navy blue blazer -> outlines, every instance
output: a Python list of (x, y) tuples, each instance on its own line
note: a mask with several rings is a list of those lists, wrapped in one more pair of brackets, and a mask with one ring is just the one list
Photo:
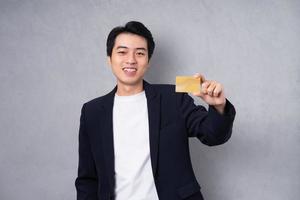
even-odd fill
[[(175, 93), (175, 89), (174, 85), (153, 85), (144, 81), (144, 89), (146, 94), (148, 109), (149, 128), (150, 140), (150, 153), (152, 170), (158, 195), (160, 200), (178, 200), (182, 199), (195, 200), (202, 200), (203, 198), (200, 191), (200, 187), (195, 177), (192, 167), (189, 150), (189, 137), (196, 137), (203, 143), (210, 146), (222, 144), (230, 138), (235, 114), (235, 110), (232, 104), (227, 100), (224, 115), (219, 114), (213, 107), (209, 107), (208, 111), (202, 106), (196, 106), (192, 98), (187, 93)], [(77, 200), (110, 200), (115, 198), (115, 183), (114, 158), (112, 110), (113, 110), (114, 97), (117, 87), (115, 87), (111, 92), (106, 95), (90, 101), (84, 104), (81, 112), (79, 134), (79, 155), (78, 176), (75, 182), (77, 193)]]

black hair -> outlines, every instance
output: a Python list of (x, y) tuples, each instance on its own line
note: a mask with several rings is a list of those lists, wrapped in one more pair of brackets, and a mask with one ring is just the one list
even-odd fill
[(107, 56), (111, 57), (112, 52), (115, 42), (116, 37), (120, 34), (123, 33), (130, 33), (138, 35), (146, 39), (147, 43), (148, 53), (149, 61), (153, 53), (155, 46), (155, 45), (151, 32), (140, 22), (134, 21), (130, 21), (125, 24), (125, 26), (119, 26), (112, 29), (109, 34), (107, 38), (106, 47)]

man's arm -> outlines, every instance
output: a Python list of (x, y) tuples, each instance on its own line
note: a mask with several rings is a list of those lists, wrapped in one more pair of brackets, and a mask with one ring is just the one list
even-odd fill
[(77, 192), (77, 200), (95, 200), (97, 199), (97, 195), (98, 183), (94, 160), (92, 154), (89, 140), (88, 135), (86, 132), (85, 125), (85, 105), (83, 105), (81, 112), (80, 122), (79, 133), (79, 157), (78, 172), (78, 176), (76, 179), (75, 184)]
[(211, 146), (225, 143), (230, 137), (232, 132), (232, 128), (235, 115), (235, 110), (233, 106), (225, 97), (223, 87), (221, 84), (215, 81), (209, 81), (205, 80), (203, 76), (196, 74), (195, 77), (202, 79), (202, 88), (201, 92), (192, 94), (199, 97), (205, 102), (209, 105), (208, 111), (202, 106), (196, 106), (193, 99), (187, 94), (183, 94), (180, 100), (180, 108), (184, 118), (186, 119), (186, 123), (190, 137), (198, 137), (203, 143)]

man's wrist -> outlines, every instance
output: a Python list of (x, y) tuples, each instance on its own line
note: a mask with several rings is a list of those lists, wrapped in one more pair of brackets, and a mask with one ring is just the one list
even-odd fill
[(214, 105), (214, 107), (220, 114), (224, 114), (226, 103), (226, 99), (225, 102), (222, 104), (218, 105)]

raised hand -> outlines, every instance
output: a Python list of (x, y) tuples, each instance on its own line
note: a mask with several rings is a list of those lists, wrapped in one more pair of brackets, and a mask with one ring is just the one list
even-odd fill
[(205, 80), (204, 76), (198, 73), (197, 72), (194, 76), (195, 78), (199, 78), (200, 79), (202, 84), (201, 87), (201, 91), (196, 93), (193, 93), (193, 95), (200, 97), (203, 101), (210, 105), (215, 107), (218, 111), (219, 113), (223, 114), (226, 102), (226, 100), (223, 87), (219, 82), (212, 80)]

